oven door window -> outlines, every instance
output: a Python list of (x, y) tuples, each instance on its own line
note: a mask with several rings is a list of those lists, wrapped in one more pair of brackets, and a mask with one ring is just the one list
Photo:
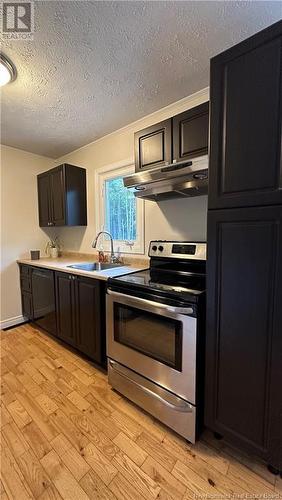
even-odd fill
[(114, 303), (114, 340), (126, 346), (165, 364), (179, 371), (182, 369), (182, 322), (165, 316), (163, 316), (125, 305)]

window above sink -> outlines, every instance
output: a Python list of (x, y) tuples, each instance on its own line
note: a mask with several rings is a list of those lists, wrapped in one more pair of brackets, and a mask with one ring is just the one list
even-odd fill
[[(97, 231), (103, 230), (108, 231), (112, 234), (114, 243), (115, 252), (119, 252), (133, 254), (144, 254), (144, 201), (135, 198), (133, 192), (124, 187), (122, 178), (134, 172), (134, 168), (133, 161), (126, 161), (100, 168), (95, 171), (95, 193), (99, 193), (96, 197), (96, 227)], [(110, 241), (105, 237), (102, 241), (103, 250), (110, 251)]]

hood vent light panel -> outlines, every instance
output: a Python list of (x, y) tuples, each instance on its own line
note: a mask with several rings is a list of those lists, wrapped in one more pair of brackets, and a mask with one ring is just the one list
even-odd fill
[(176, 198), (183, 198), (206, 195), (208, 191), (208, 158), (206, 155), (192, 161), (188, 161), (171, 164), (161, 168), (155, 168), (151, 170), (135, 173), (124, 178), (124, 186), (133, 190), (135, 197), (155, 201), (159, 201)]

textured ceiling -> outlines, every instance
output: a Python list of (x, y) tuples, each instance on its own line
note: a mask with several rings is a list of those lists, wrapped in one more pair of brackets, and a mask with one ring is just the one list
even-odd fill
[(3, 42), (2, 50), (17, 66), (18, 80), (2, 89), (2, 142), (8, 145), (56, 158), (119, 128), (208, 85), (209, 65), (210, 57), (282, 18), (282, 3), (278, 1), (218, 1), (159, 1), (35, 1), (35, 32), (33, 41), (21, 41)]

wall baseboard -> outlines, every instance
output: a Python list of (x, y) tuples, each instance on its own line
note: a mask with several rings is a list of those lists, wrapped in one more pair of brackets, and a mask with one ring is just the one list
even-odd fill
[(21, 323), (23, 323), (27, 321), (27, 318), (22, 315), (20, 315), (15, 317), (9, 318), (0, 322), (0, 325), (1, 329), (9, 328), (13, 326), (15, 326)]

